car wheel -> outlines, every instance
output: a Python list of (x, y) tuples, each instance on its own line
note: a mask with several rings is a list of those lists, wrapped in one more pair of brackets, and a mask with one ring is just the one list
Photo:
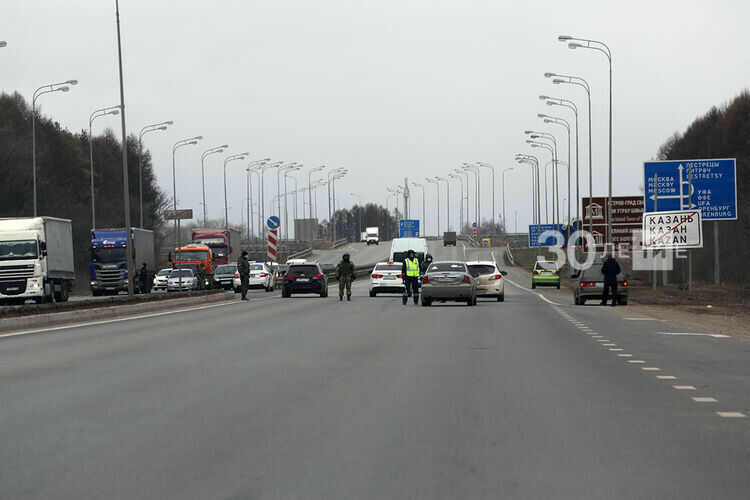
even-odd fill
[(536, 284), (532, 282), (532, 289), (535, 289), (536, 288)]
[(430, 298), (425, 298), (427, 297), (422, 296), (421, 301), (421, 306), (428, 307), (432, 305), (432, 302)]
[(582, 297), (579, 297), (578, 304), (579, 305), (584, 306), (586, 302), (586, 298)]
[(321, 290), (320, 295), (321, 298), (324, 298), (328, 296), (328, 291), (327, 287), (326, 287)]
[(377, 294), (376, 291), (372, 290), (369, 292), (369, 296), (372, 297), (376, 297)]
[(504, 302), (504, 293), (500, 294), (497, 298), (497, 301), (500, 302)]
[(559, 282), (556, 287), (558, 289), (560, 289), (561, 284), (560, 286)]

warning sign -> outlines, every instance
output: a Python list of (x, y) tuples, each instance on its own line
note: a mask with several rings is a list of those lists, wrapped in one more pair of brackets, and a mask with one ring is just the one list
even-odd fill
[(690, 248), (703, 248), (701, 214), (700, 210), (691, 210), (687, 211), (657, 212), (643, 214), (643, 249), (667, 249)]

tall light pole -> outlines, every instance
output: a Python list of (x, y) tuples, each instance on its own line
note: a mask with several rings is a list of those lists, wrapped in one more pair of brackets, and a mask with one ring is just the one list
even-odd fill
[[(545, 189), (545, 223), (548, 224), (550, 217), (549, 198), (547, 186), (547, 172), (546, 167), (544, 171), (545, 177), (544, 181)], [(553, 162), (554, 160), (554, 151), (551, 145), (537, 141), (527, 140), (526, 142), (532, 146), (530, 147), (534, 147), (546, 149), (550, 152)], [(554, 225), (554, 199), (553, 201), (552, 216)], [(537, 167), (541, 174), (541, 169), (538, 165)]]
[(96, 110), (90, 115), (89, 124), (90, 163), (90, 181), (91, 197), (92, 229), (96, 229), (95, 206), (94, 172), (93, 163), (93, 148), (92, 125), (94, 120), (100, 116), (113, 115), (119, 114), (119, 108), (115, 106), (116, 107), (104, 108)]
[(264, 166), (271, 158), (266, 158), (264, 159), (251, 161), (246, 168), (247, 176), (246, 182), (247, 194), (247, 204), (246, 208), (247, 214), (247, 221), (248, 243), (253, 237), (252, 205), (252, 189), (251, 174)]
[(465, 177), (466, 187), (466, 194), (465, 198), (466, 206), (464, 213), (464, 221), (465, 225), (470, 226), (469, 221), (471, 214), (470, 194), (469, 177), (469, 173), (466, 169), (462, 167), (463, 168), (456, 168), (453, 170), (457, 175)]
[[(532, 155), (527, 155), (518, 153), (520, 154), (516, 154), (516, 160), (520, 163), (528, 163), (532, 168), (532, 177), (536, 176), (536, 211), (537, 229), (540, 229), (541, 221), (540, 183), (539, 178), (540, 172), (538, 158)], [(540, 240), (538, 237), (537, 248), (540, 248)]]
[[(559, 195), (559, 184), (556, 169), (553, 169), (552, 183), (553, 203), (552, 213), (553, 215), (553, 224), (560, 224)], [(525, 133), (539, 142), (543, 140), (547, 140), (551, 141), (552, 145), (553, 162), (557, 162), (558, 156), (557, 142), (554, 136), (551, 134), (543, 132), (531, 131), (527, 130)]]
[[(264, 174), (266, 170), (273, 168), (280, 168), (283, 163), (282, 161), (277, 161), (277, 162), (265, 165), (260, 172), (260, 201), (259, 228), (259, 232), (263, 230), (264, 226), (265, 216), (265, 187)], [(262, 238), (262, 231), (261, 236)]]
[[(149, 125), (141, 129), (139, 136), (138, 150), (139, 156), (139, 209), (140, 227), (144, 228), (143, 213), (143, 178), (142, 172), (143, 168), (142, 155), (142, 138), (146, 133), (163, 130), (166, 130), (168, 125), (173, 125), (173, 121), (167, 121), (157, 124)], [(204, 207), (205, 205), (205, 199), (204, 201)]]
[(300, 170), (303, 166), (294, 164), (282, 169), (284, 177), (284, 226), (285, 224), (284, 233), (285, 238), (288, 242), (289, 238), (288, 213), (288, 191), (287, 180), (289, 172)]
[(223, 163), (223, 175), (224, 187), (225, 209), (225, 227), (229, 229), (228, 218), (228, 202), (227, 193), (226, 174), (227, 164), (232, 161), (243, 160), (250, 154), (246, 152), (244, 153), (232, 155), (226, 158)]
[[(543, 75), (547, 78), (553, 78), (553, 84), (571, 84), (580, 86), (586, 91), (588, 103), (588, 133), (589, 153), (588, 157), (589, 161), (589, 211), (593, 203), (593, 178), (592, 173), (593, 169), (592, 164), (592, 145), (591, 136), (592, 132), (591, 115), (591, 97), (590, 86), (587, 81), (580, 77), (568, 75), (562, 75), (548, 72)], [(593, 219), (589, 216), (589, 232), (593, 233)]]
[[(197, 136), (192, 138), (179, 141), (174, 144), (172, 157), (173, 191), (173, 209), (177, 211), (176, 180), (176, 169), (175, 154), (177, 149), (184, 146), (197, 144), (199, 140), (202, 140), (202, 136)], [(180, 245), (180, 220), (178, 217), (175, 221), (175, 250), (179, 249)], [(181, 290), (182, 279), (181, 272), (181, 257), (179, 260), (178, 269), (179, 285)], [(131, 256), (130, 251), (128, 248), (128, 256)], [(129, 243), (130, 238), (126, 238)]]
[(420, 233), (421, 236), (426, 235), (426, 231), (425, 208), (425, 189), (424, 185), (420, 183), (412, 182), (412, 186), (419, 187), (422, 191), (422, 225)]
[[(36, 101), (40, 96), (48, 93), (60, 91), (65, 92), (69, 92), (69, 86), (75, 85), (79, 82), (73, 79), (62, 82), (42, 86), (35, 90), (32, 99), (32, 160), (33, 192), (33, 209), (34, 217), (38, 216), (36, 169), (36, 153), (35, 128), (36, 106)], [(118, 25), (118, 33), (119, 31), (119, 23)]]
[(439, 182), (435, 179), (429, 178), (425, 178), (426, 182), (434, 183), (436, 185), (437, 201), (437, 208), (436, 212), (437, 216), (437, 236), (441, 235), (440, 234), (440, 197)]
[(512, 166), (503, 170), (502, 175), (502, 206), (503, 214), (502, 212), (503, 233), (507, 235), (507, 227), (506, 220), (507, 222), (505, 203), (505, 184), (506, 186), (505, 177), (505, 173), (514, 169)]
[(359, 208), (360, 206), (359, 215), (358, 231), (361, 235), (362, 223), (362, 215), (363, 207), (361, 201), (361, 196), (357, 194), (353, 193), (348, 193), (352, 196), (357, 197)]
[(611, 51), (607, 45), (600, 41), (589, 39), (578, 38), (566, 35), (559, 35), (558, 40), (562, 42), (569, 41), (568, 46), (571, 49), (583, 48), (596, 50), (603, 53), (607, 58), (609, 66), (609, 152), (608, 185), (608, 220), (607, 231), (608, 241), (612, 244), (612, 175), (613, 171), (612, 160), (612, 56)]
[[(480, 166), (491, 169), (492, 173), (492, 223), (494, 228), (495, 218), (495, 192), (496, 188), (495, 177), (495, 170), (493, 165), (487, 163), (479, 162), (475, 163)], [(503, 218), (505, 217), (505, 213), (503, 211)]]
[[(282, 171), (286, 171), (287, 168), (297, 165), (297, 162), (293, 162), (286, 164), (279, 167), (276, 172), (277, 176), (277, 202), (278, 216), (280, 220), (282, 216), (281, 205), (281, 185), (280, 176)], [(281, 234), (281, 230), (279, 233)]]
[(570, 224), (570, 217), (571, 209), (570, 205), (571, 201), (571, 189), (570, 166), (571, 142), (571, 130), (570, 123), (566, 120), (562, 118), (542, 114), (538, 114), (538, 117), (543, 118), (544, 123), (562, 125), (567, 130), (568, 138), (568, 159), (567, 163), (568, 167), (568, 191), (567, 195), (568, 207), (568, 227)]
[(562, 106), (572, 110), (574, 114), (575, 120), (576, 154), (576, 165), (575, 169), (576, 177), (576, 195), (575, 199), (576, 211), (576, 224), (577, 226), (581, 225), (580, 214), (580, 195), (579, 172), (579, 146), (578, 111), (577, 107), (574, 102), (566, 99), (551, 97), (544, 95), (540, 95), (538, 99), (545, 101), (548, 106)]
[[(325, 164), (317, 167), (311, 168), (308, 172), (308, 191), (309, 201), (308, 205), (310, 210), (310, 218), (313, 218), (312, 211), (313, 205), (312, 201), (313, 195), (312, 185), (312, 181), (311, 177), (314, 172), (320, 171), (326, 168)], [(304, 211), (304, 205), (303, 207), (303, 213)]]
[(480, 183), (480, 169), (475, 165), (467, 163), (463, 163), (463, 169), (467, 171), (472, 173), (475, 177), (475, 221), (477, 225), (478, 232), (481, 224), (481, 193), (479, 185)]
[[(335, 184), (335, 180), (339, 179), (344, 177), (348, 172), (345, 168), (340, 168), (330, 172), (335, 174), (331, 176), (329, 174), (329, 182), (330, 198), (333, 205), (333, 211), (332, 218), (338, 218), (336, 215), (336, 207)], [(337, 232), (336, 231), (336, 226), (335, 221), (332, 226), (332, 241), (336, 241)]]
[(447, 195), (446, 203), (447, 213), (447, 219), (446, 223), (448, 232), (450, 229), (450, 191), (449, 180), (445, 178), (436, 176), (435, 179), (438, 181), (443, 181), (446, 183)]
[(218, 154), (222, 153), (225, 149), (229, 147), (227, 144), (206, 150), (201, 154), (201, 168), (202, 190), (203, 212), (203, 224), (205, 228), (207, 225), (207, 212), (205, 190), (205, 185), (204, 162), (206, 157), (213, 154)]
[(463, 203), (464, 195), (463, 184), (463, 180), (461, 176), (455, 173), (449, 173), (447, 177), (458, 180), (460, 184), (460, 193), (459, 216), (459, 227), (458, 233), (460, 234), (463, 228), (464, 222), (464, 212)]

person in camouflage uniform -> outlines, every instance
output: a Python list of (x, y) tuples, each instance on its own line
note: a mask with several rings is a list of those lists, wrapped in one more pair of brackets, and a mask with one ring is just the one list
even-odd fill
[(250, 267), (247, 256), (248, 256), (248, 251), (243, 251), (241, 256), (238, 260), (237, 267), (237, 271), (239, 275), (240, 280), (241, 296), (241, 300), (248, 300), (246, 296), (247, 294), (249, 278)]
[(351, 301), (351, 284), (356, 278), (356, 270), (355, 265), (351, 262), (349, 253), (345, 253), (336, 268), (336, 277), (339, 282), (339, 297), (341, 302), (343, 300), (344, 290), (346, 288), (347, 301)]

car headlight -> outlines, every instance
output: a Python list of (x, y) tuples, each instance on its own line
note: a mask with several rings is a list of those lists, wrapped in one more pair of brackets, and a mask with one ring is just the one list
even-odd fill
[(91, 286), (95, 286), (97, 284), (96, 281), (91, 281), (90, 284)]

